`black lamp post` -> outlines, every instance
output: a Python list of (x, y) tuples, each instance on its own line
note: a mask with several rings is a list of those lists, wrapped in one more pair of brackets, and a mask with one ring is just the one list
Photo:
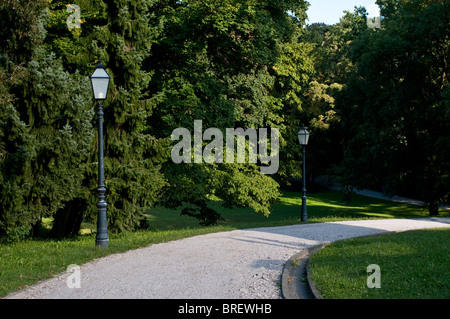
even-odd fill
[(302, 175), (303, 183), (302, 194), (303, 192), (302, 199), (302, 204), (301, 221), (303, 222), (307, 222), (307, 218), (306, 193), (306, 184), (305, 177), (306, 173), (305, 166), (305, 161), (306, 147), (308, 143), (309, 137), (309, 133), (304, 126), (303, 124), (302, 127), (298, 133), (299, 144), (302, 146), (303, 158), (303, 164)]
[(94, 98), (98, 103), (98, 113), (97, 111), (98, 119), (98, 186), (97, 190), (99, 199), (97, 203), (98, 213), (96, 245), (100, 247), (108, 247), (109, 243), (109, 237), (107, 231), (107, 220), (106, 211), (107, 203), (105, 200), (105, 196), (106, 188), (104, 182), (104, 166), (103, 143), (103, 107), (102, 102), (106, 99), (107, 95), (110, 77), (107, 73), (104, 64), (103, 66), (99, 60), (94, 72), (90, 78), (92, 86)]

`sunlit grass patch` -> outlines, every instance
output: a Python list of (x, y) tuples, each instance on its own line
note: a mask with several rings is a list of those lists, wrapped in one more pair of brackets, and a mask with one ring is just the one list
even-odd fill
[[(311, 278), (315, 285), (324, 298), (339, 299), (444, 299), (450, 298), (450, 238), (450, 229), (434, 229), (432, 230), (422, 230), (352, 239), (337, 242), (329, 245), (315, 254), (310, 259)], [(367, 284), (368, 276), (367, 267), (373, 264), (380, 266), (380, 288), (369, 288)]]

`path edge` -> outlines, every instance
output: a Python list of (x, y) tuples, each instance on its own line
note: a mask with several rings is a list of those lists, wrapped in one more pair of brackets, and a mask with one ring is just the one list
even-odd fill
[(284, 299), (322, 299), (322, 297), (316, 288), (310, 277), (308, 268), (309, 259), (314, 253), (328, 245), (328, 242), (306, 248), (294, 255), (285, 263), (281, 277), (281, 297)]

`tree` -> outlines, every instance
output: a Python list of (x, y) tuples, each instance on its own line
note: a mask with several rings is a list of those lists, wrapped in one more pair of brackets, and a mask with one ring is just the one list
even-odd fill
[[(173, 130), (179, 127), (188, 128), (192, 133), (194, 120), (202, 119), (204, 128), (214, 127), (219, 128), (225, 137), (225, 128), (249, 128), (276, 127), (282, 130), (284, 124), (281, 115), (281, 96), (274, 94), (276, 76), (273, 67), (278, 63), (286, 45), (296, 40), (295, 35), (305, 15), (306, 3), (302, 1), (285, 1), (281, 3), (274, 1), (227, 1), (194, 0), (173, 2), (159, 11), (165, 22), (164, 37), (152, 47), (152, 57), (147, 66), (155, 75), (150, 83), (153, 96), (158, 105), (152, 117), (152, 129), (158, 137), (169, 136)], [(168, 161), (162, 168), (169, 181), (162, 202), (168, 205), (178, 205), (184, 202), (197, 204), (199, 214), (206, 211), (205, 206), (206, 200), (211, 193), (224, 200), (225, 205), (249, 206), (265, 214), (269, 214), (270, 204), (278, 197), (277, 185), (270, 177), (260, 175), (257, 165), (223, 164), (178, 164)], [(288, 10), (294, 11), (299, 19), (289, 16)], [(260, 186), (265, 186), (266, 191), (261, 193)]]
[[(355, 66), (350, 59), (350, 49), (353, 42), (357, 39), (359, 35), (367, 30), (366, 21), (367, 11), (362, 7), (355, 7), (354, 13), (346, 12), (336, 25), (315, 24), (309, 25), (299, 35), (299, 41), (304, 50), (297, 50), (297, 55), (302, 55), (302, 58), (293, 63), (297, 66), (296, 74), (302, 74), (304, 82), (297, 87), (298, 92), (297, 111), (291, 114), (288, 122), (294, 124), (291, 130), (289, 144), (298, 145), (296, 134), (303, 122), (308, 128), (312, 137), (308, 153), (308, 176), (313, 183), (315, 176), (322, 175), (332, 172), (332, 167), (342, 161), (342, 140), (343, 136), (341, 122), (341, 111), (337, 106), (336, 101), (346, 84), (350, 74), (356, 70)], [(286, 168), (291, 167), (289, 176), (295, 176), (295, 172), (299, 172), (298, 161), (292, 160), (290, 166), (285, 164)], [(295, 151), (290, 154), (291, 159), (298, 159), (301, 147), (297, 146)], [(297, 109), (294, 107), (285, 105), (282, 109), (284, 112)], [(283, 63), (284, 70), (290, 63)]]
[(381, 11), (384, 16), (383, 29), (364, 33), (354, 45), (351, 58), (358, 64), (358, 72), (350, 81), (340, 102), (346, 119), (345, 126), (349, 137), (343, 166), (346, 177), (361, 187), (383, 187), (389, 192), (406, 194), (419, 197), (427, 202), (431, 216), (438, 213), (437, 204), (448, 197), (449, 191), (448, 177), (445, 172), (448, 167), (448, 153), (443, 150), (448, 148), (448, 133), (449, 125), (446, 116), (448, 104), (448, 92), (449, 21), (450, 5), (444, 1), (424, 1), (420, 0), (400, 1), (378, 1), (381, 6)]
[[(99, 13), (104, 20), (93, 32), (96, 40), (92, 52), (104, 61), (112, 78), (109, 90), (110, 94), (104, 108), (105, 144), (105, 184), (107, 189), (108, 215), (108, 226), (110, 231), (114, 232), (138, 229), (145, 221), (144, 210), (156, 202), (166, 181), (160, 170), (160, 164), (167, 160), (167, 137), (156, 138), (151, 132), (149, 119), (156, 106), (147, 89), (152, 77), (152, 72), (143, 68), (145, 61), (150, 58), (150, 50), (160, 31), (160, 21), (154, 15), (158, 1), (129, 0), (106, 1)], [(96, 174), (94, 170), (88, 172), (87, 179), (95, 181)]]
[(63, 69), (61, 61), (45, 50), (43, 43), (45, 31), (43, 27), (45, 19), (44, 3), (39, 1), (2, 1), (0, 8), (1, 20), (8, 24), (2, 40), (6, 44), (2, 46), (0, 76), (3, 86), (0, 108), (0, 134), (2, 149), (0, 160), (1, 177), (0, 190), (0, 235), (9, 239), (19, 239), (29, 235), (32, 229), (36, 231), (42, 218), (51, 216), (60, 210), (70, 207), (70, 203), (82, 193), (83, 174), (89, 147), (93, 136), (90, 123), (92, 112), (85, 93), (88, 87), (88, 82), (77, 74), (69, 74)]
[(81, 28), (71, 28), (66, 22), (68, 4), (61, 0), (45, 1), (30, 1), (2, 0), (0, 8), (2, 28), (0, 82), (1, 80), (0, 163), (2, 171), (0, 228), (3, 235), (23, 237), (44, 217), (55, 217), (51, 236), (77, 235), (83, 217), (95, 221), (97, 156), (96, 121), (88, 78), (99, 57), (106, 64), (112, 79), (104, 110), (105, 146), (105, 171), (110, 232), (138, 229), (146, 221), (142, 211), (158, 202), (170, 206), (192, 203), (183, 213), (198, 217), (205, 224), (214, 223), (218, 216), (207, 207), (207, 200), (213, 195), (221, 198), (228, 207), (235, 205), (251, 207), (268, 216), (271, 206), (278, 196), (278, 185), (272, 177), (261, 174), (260, 168), (265, 165), (261, 156), (257, 163), (235, 164), (207, 163), (178, 165), (170, 161), (171, 132), (180, 126), (192, 130), (194, 120), (202, 119), (204, 127), (217, 127), (225, 134), (226, 128), (276, 128), (281, 131), (281, 145), (296, 135), (289, 125), (299, 120), (284, 116), (284, 107), (292, 117), (307, 111), (298, 104), (308, 100), (316, 110), (310, 114), (322, 125), (327, 125), (320, 116), (324, 109), (315, 102), (314, 95), (321, 95), (326, 88), (308, 81), (314, 65), (308, 55), (312, 49), (311, 45), (296, 42), (306, 15), (307, 2), (302, 0), (275, 1), (201, 0), (177, 1), (122, 0), (104, 1), (79, 0)]

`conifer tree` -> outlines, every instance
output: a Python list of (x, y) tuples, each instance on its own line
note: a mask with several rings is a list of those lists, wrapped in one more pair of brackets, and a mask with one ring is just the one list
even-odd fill
[[(147, 91), (152, 74), (141, 67), (144, 61), (150, 58), (151, 46), (159, 31), (159, 21), (155, 18), (153, 13), (155, 2), (140, 0), (115, 0), (105, 2), (99, 14), (105, 18), (104, 24), (95, 30), (93, 54), (101, 58), (112, 78), (109, 90), (109, 98), (104, 103), (105, 153), (105, 183), (107, 190), (107, 210), (109, 227), (111, 231), (133, 230), (141, 226), (145, 221), (143, 210), (156, 203), (166, 179), (160, 171), (160, 164), (168, 158), (167, 139), (157, 139), (148, 131), (152, 123), (148, 121), (155, 105)], [(96, 171), (88, 172), (88, 179), (95, 181)]]
[(70, 209), (72, 200), (80, 196), (83, 191), (82, 183), (93, 134), (91, 123), (92, 111), (86, 95), (88, 84), (85, 78), (77, 74), (70, 74), (64, 70), (61, 60), (52, 53), (46, 51), (43, 42), (45, 31), (43, 27), (45, 18), (44, 3), (31, 1), (3, 1), (0, 12), (3, 21), (9, 24), (9, 32), (2, 40), (7, 44), (2, 47), (0, 77), (4, 85), (0, 102), (0, 135), (2, 146), (0, 161), (1, 178), (0, 189), (0, 234), (11, 239), (18, 239), (29, 235), (32, 229), (36, 230), (41, 218), (51, 216), (60, 210)]

